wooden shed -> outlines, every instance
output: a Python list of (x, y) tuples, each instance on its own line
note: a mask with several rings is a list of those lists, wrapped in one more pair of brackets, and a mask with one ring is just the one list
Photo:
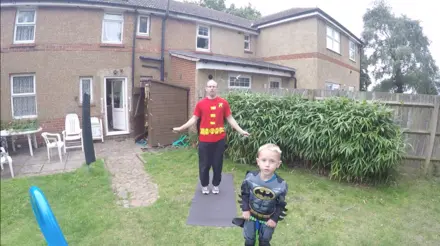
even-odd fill
[(170, 145), (179, 138), (180, 134), (174, 133), (171, 128), (182, 125), (188, 120), (189, 114), (189, 88), (176, 85), (168, 82), (164, 82), (152, 79), (142, 80), (139, 96), (141, 100), (136, 100), (139, 102), (136, 106), (136, 112), (143, 112), (143, 114), (137, 114), (134, 118), (135, 124), (134, 132), (137, 140), (143, 138), (147, 138), (147, 145), (150, 147), (165, 146)]

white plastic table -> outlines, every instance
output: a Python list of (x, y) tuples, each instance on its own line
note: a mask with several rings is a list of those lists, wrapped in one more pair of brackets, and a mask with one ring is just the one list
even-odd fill
[(36, 148), (38, 148), (38, 145), (36, 140), (36, 136), (35, 134), (42, 131), (42, 129), (41, 127), (35, 130), (23, 131), (10, 131), (4, 130), (0, 131), (0, 135), (3, 137), (12, 137), (12, 148), (15, 153), (15, 144), (14, 137), (21, 135), (26, 135), (28, 139), (29, 148), (30, 152), (30, 155), (33, 156), (33, 151), (32, 147), (31, 134), (35, 149)]

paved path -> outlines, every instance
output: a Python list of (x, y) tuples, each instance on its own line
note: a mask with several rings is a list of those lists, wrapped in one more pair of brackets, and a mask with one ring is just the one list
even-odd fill
[(112, 187), (116, 195), (121, 199), (118, 203), (126, 208), (131, 207), (148, 206), (154, 203), (158, 198), (158, 186), (151, 181), (151, 177), (146, 173), (143, 162), (139, 158), (139, 156), (142, 152), (140, 148), (136, 146), (133, 139), (129, 138), (124, 140), (106, 140), (106, 144), (95, 144), (95, 153), (97, 158), (104, 157), (105, 163), (107, 168), (112, 175)]

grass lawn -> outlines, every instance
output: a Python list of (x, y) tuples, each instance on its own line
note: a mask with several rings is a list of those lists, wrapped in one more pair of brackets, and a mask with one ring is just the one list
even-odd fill
[[(86, 167), (72, 173), (42, 177), (22, 178), (1, 181), (1, 245), (46, 245), (34, 217), (29, 202), (28, 190), (31, 185), (38, 185), (45, 194), (70, 245), (243, 245), (241, 228), (218, 228), (185, 226), (187, 216), (198, 177), (197, 162), (197, 153), (193, 150), (176, 150), (167, 152), (151, 153), (144, 153), (147, 171), (159, 186), (160, 198), (152, 207), (125, 209), (116, 205), (116, 198), (111, 191), (109, 177), (101, 162), (96, 163), (89, 173)], [(396, 186), (387, 188), (361, 188), (330, 181), (325, 178), (298, 171), (280, 170), (279, 174), (289, 183), (288, 204), (289, 214), (279, 225), (274, 236), (272, 245), (440, 245), (440, 181), (407, 181)], [(255, 166), (237, 165), (225, 160), (224, 172), (233, 173), (237, 192), (246, 170), (255, 168)]]

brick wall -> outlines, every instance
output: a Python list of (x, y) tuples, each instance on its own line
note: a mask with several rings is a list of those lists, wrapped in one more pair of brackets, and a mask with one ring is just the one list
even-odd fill
[(196, 89), (196, 64), (195, 62), (171, 56), (171, 65), (169, 77), (169, 81), (167, 82), (174, 84), (185, 87), (189, 87), (190, 89), (189, 98), (190, 96), (189, 112), (189, 116), (191, 116), (195, 107), (196, 102), (195, 98), (196, 94), (195, 95)]

